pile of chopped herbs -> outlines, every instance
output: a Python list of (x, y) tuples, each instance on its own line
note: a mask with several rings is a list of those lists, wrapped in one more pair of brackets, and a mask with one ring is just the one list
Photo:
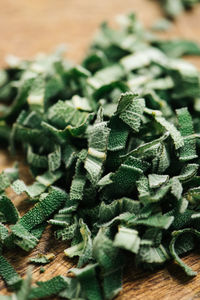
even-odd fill
[[(121, 18), (121, 29), (115, 31), (104, 22), (81, 65), (74, 65), (63, 58), (61, 49), (48, 56), (41, 55), (30, 61), (22, 61), (12, 57), (8, 68), (0, 71), (0, 136), (1, 144), (7, 145), (12, 153), (22, 147), (35, 182), (28, 186), (18, 178), (18, 169), (16, 165), (0, 174), (0, 273), (9, 288), (15, 290), (15, 300), (39, 299), (55, 295), (65, 299), (87, 299), (91, 300), (112, 299), (122, 289), (122, 274), (131, 258), (133, 266), (152, 270), (162, 266), (170, 260), (174, 260), (189, 277), (197, 274), (181, 260), (180, 256), (194, 249), (200, 236), (200, 120), (200, 73), (194, 66), (179, 57), (188, 54), (200, 54), (200, 47), (191, 41), (177, 40), (163, 41), (144, 29), (133, 14)], [(15, 254), (18, 247), (28, 252), (36, 247), (48, 223), (54, 230), (55, 238), (71, 245), (64, 252), (69, 258), (78, 257), (77, 267), (65, 273), (48, 281), (32, 286), (30, 273), (24, 281), (4, 257), (7, 249), (12, 249)], [(21, 217), (15, 205), (4, 192), (7, 187), (11, 187), (17, 195), (25, 192), (32, 208)], [(34, 264), (46, 264), (53, 258), (52, 254), (40, 254), (30, 260)], [(0, 296), (0, 299), (13, 299), (12, 296)]]
[(165, 15), (168, 17), (173, 19), (180, 15), (184, 10), (190, 10), (195, 7), (197, 3), (200, 3), (200, 0), (158, 0), (160, 3)]

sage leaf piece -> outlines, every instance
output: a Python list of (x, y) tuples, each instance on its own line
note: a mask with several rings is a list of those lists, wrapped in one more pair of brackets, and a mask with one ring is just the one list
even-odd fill
[(177, 1), (169, 0), (157, 0), (159, 1), (165, 15), (170, 18), (173, 19), (177, 18), (184, 10), (187, 10), (192, 8), (196, 6), (199, 1), (200, 0), (175, 0)]

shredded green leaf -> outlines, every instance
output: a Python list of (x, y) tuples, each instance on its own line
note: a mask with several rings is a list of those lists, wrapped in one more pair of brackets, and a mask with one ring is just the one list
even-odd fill
[[(196, 248), (195, 238), (200, 236), (200, 187), (199, 150), (200, 124), (199, 120), (200, 104), (200, 71), (182, 58), (183, 55), (200, 54), (199, 45), (191, 41), (179, 40), (163, 40), (143, 28), (133, 13), (120, 18), (122, 25), (119, 30), (110, 28), (106, 23), (102, 25), (81, 65), (72, 64), (63, 57), (61, 49), (50, 55), (40, 55), (31, 61), (11, 60), (9, 66), (4, 70), (0, 70), (0, 143), (7, 146), (12, 154), (21, 147), (32, 177), (32, 183), (20, 179), (17, 164), (12, 168), (4, 170), (0, 175), (0, 275), (8, 286), (15, 289), (15, 294), (8, 296), (0, 296), (2, 300), (22, 300), (47, 298), (54, 296), (67, 299), (94, 300), (113, 299), (122, 288), (122, 280), (123, 272), (129, 263), (128, 254), (132, 258), (131, 267), (155, 269), (174, 259), (190, 277), (197, 274), (182, 262), (180, 256)], [(38, 244), (47, 224), (51, 229), (51, 242), (56, 243), (55, 238), (65, 242), (65, 255), (70, 258), (78, 258), (76, 267), (65, 273), (46, 281), (37, 282), (32, 286), (30, 272), (23, 281), (7, 260), (7, 252), (22, 250), (29, 252)], [(161, 0), (168, 16), (175, 17), (186, 7), (192, 7), (196, 1)], [(16, 209), (15, 200), (9, 198), (8, 193), (10, 187), (18, 195), (23, 193), (30, 208), (22, 212), (19, 204)], [(56, 254), (46, 253), (34, 253), (28, 263), (42, 265), (50, 262)]]

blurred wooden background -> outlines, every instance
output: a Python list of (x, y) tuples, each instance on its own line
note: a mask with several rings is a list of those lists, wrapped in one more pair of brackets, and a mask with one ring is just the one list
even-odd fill
[[(114, 25), (116, 15), (123, 14), (132, 11), (136, 12), (141, 21), (147, 26), (150, 26), (154, 21), (163, 15), (156, 0), (42, 0), (0, 0), (0, 66), (5, 66), (4, 56), (11, 54), (24, 58), (30, 58), (39, 52), (50, 52), (58, 45), (63, 43), (67, 44), (67, 57), (77, 62), (81, 61), (88, 46), (99, 25), (102, 21), (107, 20)], [(126, 272), (124, 280), (124, 288), (116, 300), (129, 300), (134, 299), (141, 300), (145, 299), (150, 300), (187, 300), (200, 299), (200, 270), (199, 253), (189, 255), (183, 260), (199, 273), (195, 278), (189, 280), (178, 267), (170, 263), (165, 269), (153, 273), (147, 272), (134, 271), (131, 264)], [(56, 255), (56, 259), (45, 267), (45, 273), (39, 274), (39, 267), (34, 267), (34, 280), (46, 280), (58, 274), (66, 275), (67, 270), (77, 262), (74, 260), (67, 260), (64, 256), (63, 251), (68, 245), (64, 242), (56, 241), (52, 236), (50, 227), (45, 233), (38, 247), (31, 252), (28, 256), (25, 252), (18, 250), (14, 256), (12, 252), (6, 253), (6, 257), (16, 268), (19, 273), (24, 276), (27, 265), (28, 257), (33, 256), (40, 252), (45, 253), (52, 252)], [(181, 15), (169, 31), (163, 36), (170, 37), (180, 37), (194, 40), (200, 43), (200, 4), (194, 11)], [(0, 171), (7, 167), (12, 165), (14, 158), (11, 158), (6, 151), (0, 148)], [(23, 215), (29, 205), (21, 200), (25, 198), (17, 196), (10, 190), (7, 191)], [(22, 157), (20, 157), (21, 178), (28, 183), (32, 181)], [(188, 60), (193, 62), (200, 70), (200, 58), (189, 57)], [(0, 288), (1, 294), (7, 294), (7, 291), (2, 280), (0, 280)]]

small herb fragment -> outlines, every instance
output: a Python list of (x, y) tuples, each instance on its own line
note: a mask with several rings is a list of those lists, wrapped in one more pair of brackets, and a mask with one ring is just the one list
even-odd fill
[(33, 257), (29, 259), (29, 262), (36, 264), (47, 264), (53, 260), (54, 260), (55, 256), (53, 253), (45, 254), (45, 255), (40, 253), (35, 257)]
[(185, 10), (187, 10), (191, 9), (197, 5), (198, 2), (199, 4), (199, 0), (157, 0), (160, 2), (164, 12), (166, 16), (173, 19), (177, 17), (179, 15)]

